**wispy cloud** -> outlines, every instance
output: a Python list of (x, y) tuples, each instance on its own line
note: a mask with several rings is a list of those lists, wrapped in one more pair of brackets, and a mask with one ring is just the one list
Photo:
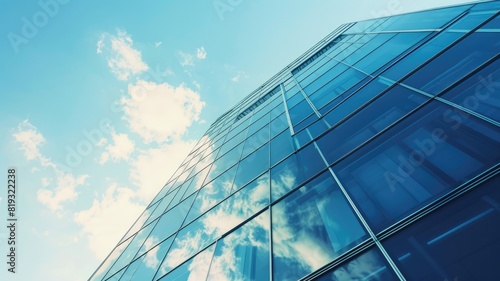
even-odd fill
[(189, 66), (194, 66), (194, 56), (190, 54), (180, 51), (179, 53), (180, 59), (181, 57), (180, 64), (180, 65), (184, 67)]
[(120, 80), (127, 80), (131, 75), (135, 75), (144, 71), (148, 70), (148, 66), (142, 59), (141, 52), (134, 48), (133, 47), (133, 41), (130, 35), (129, 35), (124, 31), (118, 30), (116, 35), (107, 34), (107, 33), (102, 34), (97, 44), (97, 53), (106, 55), (108, 65), (112, 73)]
[(156, 48), (157, 46), (157, 48), (161, 45), (162, 45), (163, 42), (156, 42), (154, 44)]
[(40, 147), (45, 141), (45, 139), (35, 126), (32, 125), (29, 120), (25, 120), (19, 124), (17, 129), (12, 135), (19, 147), (24, 153), (25, 158), (30, 161), (37, 160), (40, 167), (36, 167), (39, 169), (43, 168), (52, 170), (55, 175), (55, 179), (46, 178), (42, 178), (40, 183), (42, 187), (37, 190), (37, 197), (38, 201), (46, 206), (53, 211), (59, 216), (63, 216), (64, 210), (62, 204), (76, 200), (78, 196), (77, 187), (83, 186), (88, 178), (88, 175), (82, 175), (76, 176), (71, 173), (65, 171), (55, 163), (41, 153)]
[(181, 60), (180, 61), (180, 65), (184, 67), (191, 66), (195, 66), (195, 59), (199, 60), (203, 60), (207, 58), (207, 53), (203, 46), (201, 47), (196, 49), (196, 51), (194, 54), (182, 51), (179, 51), (178, 54)]
[(25, 120), (18, 125), (18, 129), (13, 135), (14, 139), (20, 144), (20, 149), (24, 152), (24, 156), (25, 156), (27, 160), (33, 160), (42, 158), (40, 151), (40, 147), (45, 141), (44, 137), (37, 130), (32, 124), (30, 124), (29, 120)]
[(201, 60), (206, 59), (207, 53), (204, 48), (205, 47), (199, 47), (201, 48), (197, 48), (196, 57)]

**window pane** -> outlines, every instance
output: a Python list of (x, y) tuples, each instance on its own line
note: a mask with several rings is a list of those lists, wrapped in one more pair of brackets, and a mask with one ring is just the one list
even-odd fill
[(162, 268), (169, 270), (175, 267), (241, 223), (248, 218), (269, 205), (269, 174), (265, 174), (241, 189), (225, 200), (179, 231), (167, 256), (163, 263)]
[(376, 49), (371, 53), (367, 56), (355, 64), (354, 66), (362, 70), (367, 73), (372, 73), (390, 61), (395, 58), (415, 44), (430, 33), (418, 32), (420, 33), (404, 33), (398, 34), (382, 45)]
[(500, 250), (500, 188), (500, 178), (497, 174), (495, 178), (431, 214), (383, 242), (386, 249), (407, 279), (416, 280), (496, 280), (498, 275), (498, 254)]
[(350, 67), (349, 69), (339, 76), (331, 81), (317, 92), (310, 97), (312, 102), (316, 108), (320, 108), (324, 106), (327, 102), (335, 98), (361, 81), (367, 77), (366, 75), (359, 71)]
[(313, 113), (313, 111), (309, 104), (306, 100), (301, 101), (298, 105), (294, 107), (289, 110), (290, 120), (291, 118), (292, 125), (298, 124), (301, 121), (308, 116)]
[(381, 74), (385, 77), (396, 81), (398, 80), (412, 71), (417, 67), (439, 52), (464, 35), (463, 33), (452, 33), (446, 32), (440, 34), (417, 49), (388, 69)]
[[(158, 237), (161, 239), (165, 238), (169, 236), (175, 232), (181, 226), (184, 219), (191, 206), (192, 201), (193, 201), (196, 194), (194, 194), (186, 199), (166, 213), (160, 217), (159, 221), (157, 222), (155, 227), (151, 233), (152, 236)], [(152, 223), (155, 224), (155, 222)]]
[(282, 113), (281, 115), (272, 121), (271, 120), (270, 127), (271, 138), (275, 137), (277, 135), (288, 128), (288, 124), (287, 119), (285, 113)]
[(274, 201), (306, 180), (312, 177), (322, 169), (326, 167), (323, 161), (314, 145), (310, 144), (297, 153), (293, 154), (282, 162), (271, 169), (271, 184), (272, 200)]
[(407, 30), (422, 29), (435, 29), (440, 28), (470, 7), (470, 5), (466, 5), (468, 6), (463, 6), (441, 9), (408, 14), (400, 17), (400, 19), (383, 29), (385, 31)]
[[(428, 98), (400, 86), (396, 86), (338, 125), (326, 134), (320, 138), (317, 142), (329, 164), (333, 163), (352, 150), (405, 115), (425, 102)], [(347, 103), (347, 107), (338, 107), (325, 116), (325, 120), (330, 124), (335, 124), (347, 115), (356, 109), (354, 108), (349, 108)]]
[(366, 252), (365, 252), (335, 268), (334, 269), (315, 280), (320, 281), (333, 281), (368, 280), (393, 281), (399, 280), (387, 262), (378, 249), (374, 248)]
[(367, 238), (366, 233), (341, 191), (327, 171), (311, 182), (302, 187), (272, 207), (273, 272), (274, 280), (295, 280), (316, 270), (331, 261), (344, 252)]
[(428, 204), (470, 179), (494, 165), (500, 160), (500, 150), (491, 148), (500, 146), (500, 132), (498, 128), (473, 116), (464, 116), (446, 105), (436, 102), (432, 102), (407, 118), (333, 167), (342, 184), (351, 195), (374, 230), (380, 230), (402, 218), (419, 208)]
[(231, 193), (231, 189), (233, 185), (233, 181), (237, 166), (236, 165), (231, 168), (222, 174), (217, 178), (213, 181), (209, 183), (200, 190), (193, 205), (190, 210), (184, 223), (186, 225), (201, 214), (208, 210), (220, 202), (225, 198)]
[(487, 61), (500, 52), (500, 33), (473, 33), (448, 50), (403, 81), (406, 84), (432, 94), (437, 94)]
[(246, 156), (261, 146), (265, 143), (269, 141), (269, 125), (267, 125), (263, 127), (258, 131), (246, 139), (241, 158), (247, 157)]
[(294, 152), (294, 150), (293, 141), (289, 131), (283, 131), (282, 133), (272, 140), (271, 141), (271, 145), (270, 149), (271, 155), (271, 166), (272, 166), (279, 161), (290, 154)]
[(479, 113), (496, 121), (500, 122), (500, 86), (500, 60), (497, 59), (496, 61), (472, 76), (452, 89), (444, 93), (441, 97), (451, 101), (468, 109)]
[(240, 161), (234, 181), (234, 184), (236, 188), (244, 185), (265, 171), (269, 168), (269, 143), (267, 143), (261, 147), (244, 159)]
[(148, 252), (142, 256), (138, 258), (135, 262), (128, 267), (121, 280), (151, 280), (155, 274), (160, 262), (162, 261), (171, 244), (173, 237), (170, 238), (153, 248), (150, 246), (157, 244), (156, 237), (151, 237), (146, 240), (144, 244), (148, 246)]
[(217, 242), (217, 245), (211, 265), (207, 281), (236, 280), (269, 280), (269, 273), (270, 269), (269, 258), (269, 212), (266, 211), (227, 236)]
[(207, 273), (209, 269), (211, 259), (214, 251), (215, 245), (213, 245), (208, 248), (191, 259), (174, 270), (169, 273), (161, 279), (157, 278), (166, 273), (166, 271), (162, 268), (160, 268), (154, 280), (169, 281), (178, 281), (201, 280), (205, 280)]

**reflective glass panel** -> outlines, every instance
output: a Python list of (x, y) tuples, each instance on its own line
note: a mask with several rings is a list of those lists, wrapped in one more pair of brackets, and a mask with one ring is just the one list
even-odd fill
[(382, 230), (383, 228), (431, 202), (500, 161), (500, 149), (491, 149), (500, 146), (500, 132), (497, 127), (487, 123), (471, 115), (465, 116), (445, 105), (438, 102), (432, 102), (416, 112), (348, 157), (333, 168), (342, 183), (374, 230)]
[(272, 200), (274, 201), (286, 193), (314, 175), (322, 169), (326, 167), (314, 144), (309, 144), (297, 153), (293, 154), (283, 161), (271, 169), (271, 186)]
[(130, 265), (125, 272), (120, 280), (151, 280), (154, 276), (157, 270), (160, 263), (163, 259), (171, 244), (173, 237), (171, 237), (155, 247), (151, 249), (151, 246), (157, 244), (156, 237), (150, 237), (145, 241), (144, 245), (148, 246), (147, 253), (138, 258), (135, 262)]
[(396, 264), (408, 280), (494, 280), (498, 278), (498, 255), (500, 247), (500, 180), (498, 174), (495, 179), (485, 183), (481, 186), (420, 220), (382, 243)]
[(189, 260), (180, 266), (170, 272), (159, 280), (158, 277), (166, 273), (163, 267), (160, 268), (154, 280), (171, 281), (182, 281), (201, 280), (205, 280), (207, 275), (212, 257), (214, 251), (215, 245), (212, 245), (205, 250)]
[(455, 87), (448, 91), (443, 93), (441, 97), (451, 101), (468, 109), (477, 112), (498, 122), (500, 122), (500, 60), (497, 60)]
[[(329, 164), (333, 163), (346, 154), (390, 125), (426, 101), (428, 98), (400, 86), (396, 86), (357, 112), (355, 108), (348, 108), (351, 103), (338, 107), (325, 116), (325, 120), (330, 124), (335, 124), (344, 118), (346, 114), (356, 113), (352, 116), (337, 125), (325, 135), (320, 138), (317, 142)], [(354, 106), (357, 103), (353, 102)]]
[(247, 157), (240, 161), (234, 181), (234, 185), (237, 187), (241, 187), (265, 171), (269, 168), (269, 143), (267, 143), (261, 147)]
[(436, 58), (402, 82), (406, 84), (432, 94), (437, 94), (454, 83), (485, 62), (500, 52), (500, 33), (473, 33)]
[(371, 280), (376, 281), (394, 281), (399, 280), (387, 262), (378, 249), (374, 248), (365, 252), (346, 262), (315, 280), (320, 281), (348, 281), (361, 280), (365, 281)]
[(316, 270), (336, 258), (336, 257), (367, 238), (367, 234), (329, 172), (326, 172), (288, 196), (272, 207), (273, 272), (274, 280), (295, 280)]
[(269, 280), (270, 276), (269, 241), (269, 227), (270, 223), (269, 212), (266, 211), (245, 224), (224, 238), (218, 241), (208, 276), (208, 281), (234, 280), (257, 280), (261, 281)]
[(279, 161), (290, 154), (294, 152), (294, 148), (292, 138), (290, 135), (289, 131), (283, 131), (282, 133), (272, 140), (271, 141), (271, 145), (270, 149), (271, 153), (271, 166), (272, 166)]

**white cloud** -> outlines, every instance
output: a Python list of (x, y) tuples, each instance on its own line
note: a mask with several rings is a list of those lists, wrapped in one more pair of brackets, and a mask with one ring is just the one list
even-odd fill
[(155, 47), (159, 48), (158, 47), (163, 44), (161, 43), (163, 42), (156, 42), (154, 43)]
[(182, 85), (175, 88), (167, 83), (157, 84), (153, 82), (148, 82), (140, 79), (136, 84), (129, 85), (128, 92), (130, 96), (122, 99), (121, 102), (124, 107), (124, 118), (128, 121), (130, 129), (141, 136), (146, 143), (154, 141), (160, 143), (179, 138), (187, 131), (187, 129), (193, 122), (198, 120), (202, 109), (206, 104), (200, 100), (199, 94)]
[(131, 179), (133, 184), (139, 187), (138, 196), (145, 202), (149, 202), (157, 193), (162, 186), (166, 183), (169, 178), (175, 171), (194, 146), (196, 142), (192, 141), (186, 142), (182, 141), (178, 141), (171, 144), (165, 144), (157, 148), (150, 149), (143, 152), (136, 160), (131, 162)]
[(201, 60), (206, 59), (207, 53), (204, 48), (205, 47), (200, 47), (202, 48), (197, 48), (196, 55), (197, 58)]
[(195, 53), (193, 54), (181, 51), (178, 52), (179, 57), (181, 58), (180, 63), (180, 65), (184, 67), (189, 66), (194, 66), (195, 64), (195, 58), (199, 60), (203, 60), (207, 58), (207, 53), (203, 46), (199, 48), (197, 48)]
[(14, 139), (20, 144), (20, 148), (24, 153), (27, 160), (32, 160), (39, 159), (42, 157), (39, 149), (41, 144), (45, 142), (44, 137), (37, 130), (28, 120), (25, 120), (18, 125), (17, 133), (16, 131), (13, 135)]
[(237, 71), (235, 75), (231, 78), (231, 81), (236, 83), (240, 81), (240, 79), (244, 78), (245, 79), (249, 78), (247, 77), (249, 76), (244, 73), (246, 72), (241, 71)]
[(148, 70), (148, 66), (142, 60), (141, 52), (133, 48), (133, 39), (124, 31), (117, 30), (117, 35), (103, 34), (97, 44), (97, 53), (101, 54), (105, 49), (107, 54), (107, 62), (110, 69), (115, 76), (120, 80), (127, 80), (132, 75)]
[(131, 188), (119, 187), (116, 183), (112, 183), (108, 188), (100, 200), (94, 199), (92, 206), (88, 209), (74, 214), (74, 221), (82, 225), (83, 232), (88, 238), (90, 248), (95, 255), (97, 259), (101, 260), (105, 258), (120, 239), (143, 210), (146, 207), (134, 201), (136, 194)]
[(101, 35), (99, 40), (98, 41), (96, 45), (97, 45), (97, 49), (96, 52), (97, 54), (101, 54), (102, 52), (103, 47), (104, 49), (104, 42), (105, 36), (103, 35)]
[[(63, 212), (62, 204), (76, 200), (78, 196), (77, 187), (85, 184), (88, 175), (82, 175), (76, 176), (68, 172), (64, 172), (61, 168), (40, 152), (40, 145), (45, 142), (45, 138), (27, 119), (19, 124), (16, 132), (13, 133), (13, 137), (19, 145), (27, 160), (38, 160), (41, 168), (49, 168), (55, 173), (55, 179), (47, 178), (41, 178), (41, 188), (37, 190), (37, 198), (39, 202), (45, 205), (59, 216), (61, 216)], [(51, 183), (55, 183), (55, 187), (51, 187)]]
[(184, 67), (187, 66), (194, 66), (194, 56), (190, 54), (181, 51), (180, 50), (179, 55), (181, 58), (180, 65)]
[(120, 134), (113, 132), (112, 134), (113, 144), (111, 144), (106, 147), (106, 151), (101, 154), (99, 162), (101, 165), (105, 163), (111, 158), (114, 162), (118, 162), (120, 160), (129, 160), (131, 153), (133, 153), (135, 149), (135, 145), (134, 141), (130, 140), (127, 134), (120, 133)]
[(88, 175), (84, 175), (76, 177), (69, 173), (59, 174), (56, 179), (57, 183), (55, 188), (51, 189), (38, 189), (37, 193), (37, 197), (38, 201), (45, 205), (54, 212), (59, 212), (63, 210), (61, 204), (68, 201), (74, 201), (78, 196), (76, 189), (78, 186), (83, 185), (88, 177)]

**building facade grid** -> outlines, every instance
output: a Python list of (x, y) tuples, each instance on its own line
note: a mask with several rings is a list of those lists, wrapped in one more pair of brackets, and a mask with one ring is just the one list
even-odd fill
[(500, 250), (500, 81), (500, 1), (487, 1), (346, 24), (340, 27), (215, 121), (162, 189), (89, 280), (463, 280), (492, 280), (496, 275), (497, 254)]

